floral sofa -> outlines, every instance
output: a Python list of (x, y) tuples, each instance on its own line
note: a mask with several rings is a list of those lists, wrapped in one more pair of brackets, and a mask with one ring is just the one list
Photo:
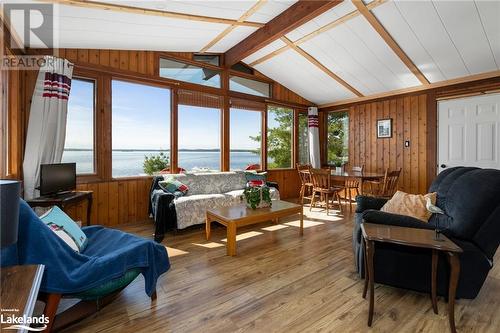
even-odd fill
[[(233, 172), (199, 173), (172, 174), (154, 177), (150, 193), (150, 205), (149, 212), (153, 216), (155, 223), (155, 241), (162, 241), (164, 234), (167, 230), (172, 230), (184, 229), (193, 225), (205, 224), (205, 213), (208, 208), (212, 208), (228, 206), (241, 202), (244, 188), (247, 182), (244, 172)], [(177, 197), (163, 190), (157, 183), (167, 178), (173, 178), (181, 182), (189, 187), (188, 193), (184, 196)], [(266, 182), (271, 188), (271, 198), (275, 200), (279, 199), (279, 191), (276, 183)]]

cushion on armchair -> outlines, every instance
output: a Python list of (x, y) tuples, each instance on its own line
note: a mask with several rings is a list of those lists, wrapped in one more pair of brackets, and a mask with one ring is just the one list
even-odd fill
[(426, 201), (429, 197), (433, 206), (436, 201), (436, 194), (435, 192), (424, 195), (416, 194), (411, 194), (400, 191), (397, 191), (393, 196), (380, 210), (383, 212), (385, 212), (413, 217), (423, 222), (427, 223), (432, 214), (426, 207)]

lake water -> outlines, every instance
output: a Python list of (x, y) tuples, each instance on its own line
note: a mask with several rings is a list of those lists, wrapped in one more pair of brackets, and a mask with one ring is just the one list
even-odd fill
[[(147, 156), (157, 155), (160, 151), (115, 151), (112, 152), (112, 173), (113, 177), (118, 177), (144, 175), (143, 167), (144, 157)], [(204, 168), (212, 170), (220, 170), (220, 152), (216, 151), (178, 151), (179, 166), (189, 171)], [(78, 151), (70, 150), (64, 152), (62, 162), (76, 162), (77, 166), (77, 173), (93, 173), (92, 151)], [(231, 170), (242, 170), (250, 164), (260, 164), (260, 156), (251, 152), (240, 152), (230, 151)], [(170, 153), (164, 152), (168, 155)]]

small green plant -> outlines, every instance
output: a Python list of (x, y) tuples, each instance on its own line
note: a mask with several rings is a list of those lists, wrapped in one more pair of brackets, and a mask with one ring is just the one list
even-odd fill
[(143, 169), (146, 174), (151, 175), (168, 167), (169, 167), (169, 158), (162, 152), (161, 151), (158, 155), (146, 156), (145, 157), (143, 164)]
[(332, 162), (335, 167), (342, 167), (344, 163), (343, 159), (339, 157), (335, 157)]
[(258, 186), (250, 187), (252, 186), (247, 186), (244, 191), (244, 196), (248, 206), (254, 209), (258, 208), (263, 203), (267, 203), (271, 207), (271, 199), (270, 190), (268, 186)]

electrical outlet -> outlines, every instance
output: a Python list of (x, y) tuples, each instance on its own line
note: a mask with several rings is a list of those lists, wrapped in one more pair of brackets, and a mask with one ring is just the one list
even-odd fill
[(409, 140), (405, 140), (404, 145), (405, 147), (409, 147), (410, 145), (410, 141)]

